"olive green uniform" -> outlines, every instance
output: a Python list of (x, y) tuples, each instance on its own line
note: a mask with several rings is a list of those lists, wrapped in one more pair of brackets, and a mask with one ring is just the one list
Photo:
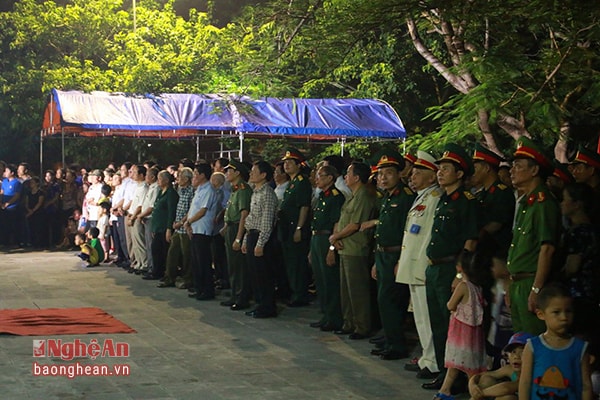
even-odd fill
[[(370, 265), (369, 261), (372, 251), (372, 232), (368, 231), (358, 231), (347, 237), (340, 239), (344, 249), (339, 250), (340, 260), (340, 274), (341, 302), (344, 321), (343, 330), (350, 331), (363, 335), (368, 335), (371, 331), (372, 322), (371, 317)], [(372, 219), (376, 213), (376, 197), (372, 194), (364, 184), (354, 192), (352, 196), (346, 200), (342, 208), (340, 218), (337, 225), (338, 232), (349, 224), (359, 224)]]
[(321, 325), (328, 324), (339, 330), (343, 322), (340, 299), (340, 277), (339, 264), (336, 257), (336, 265), (326, 265), (326, 257), (329, 250), (329, 237), (333, 232), (334, 225), (339, 219), (342, 206), (345, 200), (344, 195), (333, 185), (330, 189), (320, 192), (313, 210), (312, 223), (311, 222), (312, 233), (310, 249), (311, 260), (317, 292), (323, 316), (321, 320)]
[(225, 242), (227, 259), (229, 264), (229, 274), (231, 289), (231, 302), (244, 306), (248, 304), (251, 296), (251, 287), (245, 255), (240, 251), (235, 251), (233, 247), (237, 234), (241, 218), (242, 211), (250, 212), (250, 203), (252, 194), (252, 190), (247, 183), (242, 181), (238, 184), (232, 186), (232, 191), (225, 210), (224, 221), (226, 225), (225, 236)]
[(450, 194), (443, 194), (437, 206), (432, 229), (430, 242), (426, 251), (430, 264), (426, 270), (426, 294), (436, 358), (440, 371), (444, 370), (445, 348), (450, 316), (447, 304), (451, 296), (451, 285), (456, 273), (456, 257), (463, 250), (466, 240), (476, 240), (478, 236), (477, 225), (477, 202), (473, 195), (462, 186)]
[(525, 331), (535, 335), (539, 334), (545, 330), (544, 322), (538, 319), (536, 315), (528, 310), (528, 300), (534, 281), (540, 249), (543, 244), (556, 245), (560, 234), (560, 209), (556, 199), (545, 185), (541, 183), (532, 193), (522, 196), (518, 203), (512, 240), (508, 254), (507, 268), (513, 279), (510, 289), (512, 323), (514, 332)]
[(403, 353), (407, 352), (406, 343), (402, 327), (404, 322), (410, 298), (408, 284), (396, 283), (394, 270), (399, 260), (407, 215), (416, 197), (414, 192), (401, 182), (393, 191), (385, 193), (381, 206), (375, 233), (375, 241), (376, 245), (375, 260), (377, 279), (377, 295), (380, 317), (386, 341), (386, 349)]
[(502, 224), (500, 230), (490, 235), (484, 234), (479, 236), (481, 240), (489, 243), (493, 251), (493, 255), (506, 261), (508, 250), (512, 237), (512, 225), (514, 216), (515, 204), (515, 199), (512, 190), (497, 180), (486, 190), (482, 190), (476, 195), (479, 202), (479, 217), (478, 219), (480, 232), (483, 227), (492, 222), (496, 222)]
[(280, 207), (278, 224), (279, 238), (282, 246), (284, 262), (288, 278), (291, 291), (290, 303), (308, 303), (309, 299), (308, 290), (310, 276), (308, 262), (308, 255), (310, 243), (310, 226), (308, 217), (301, 229), (301, 241), (297, 243), (292, 239), (296, 231), (301, 207), (311, 207), (312, 189), (311, 184), (305, 176), (298, 174), (290, 182), (284, 194), (284, 197)]

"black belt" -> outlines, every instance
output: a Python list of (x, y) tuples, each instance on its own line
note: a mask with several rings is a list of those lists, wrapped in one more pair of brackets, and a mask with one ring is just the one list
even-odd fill
[(376, 251), (386, 253), (392, 253), (401, 252), (402, 248), (402, 246), (401, 245), (393, 246), (383, 246), (377, 245), (376, 247)]
[(332, 233), (332, 231), (328, 230), (312, 230), (312, 234), (313, 236), (320, 235), (331, 235)]
[(444, 264), (451, 263), (456, 261), (456, 256), (445, 256), (447, 257), (443, 257), (435, 259), (429, 259), (429, 265), (433, 266), (441, 264)]
[(511, 281), (515, 282), (523, 280), (529, 278), (535, 277), (535, 273), (531, 272), (532, 273), (521, 273), (511, 274), (510, 277)]
[(226, 226), (237, 225), (235, 224), (239, 225), (239, 221), (234, 221), (236, 222), (225, 222), (225, 223)]

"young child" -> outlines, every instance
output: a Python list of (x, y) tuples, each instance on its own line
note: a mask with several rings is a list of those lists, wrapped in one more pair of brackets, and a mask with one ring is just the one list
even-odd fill
[(522, 364), (521, 359), (523, 351), (528, 339), (534, 337), (530, 334), (525, 332), (516, 332), (510, 339), (508, 343), (503, 349), (503, 353), (507, 354), (509, 363), (496, 370), (481, 373), (473, 376), (469, 382), (469, 392), (472, 400), (478, 400), (491, 397), (500, 400), (517, 400), (518, 383)]
[(98, 238), (103, 249), (104, 257), (101, 261), (105, 263), (109, 261), (110, 237), (109, 217), (111, 206), (110, 202), (106, 200), (99, 203), (99, 210), (97, 226), (99, 233)]
[(82, 233), (77, 233), (75, 236), (74, 242), (76, 246), (80, 247), (81, 251), (77, 256), (86, 262), (86, 267), (93, 267), (97, 265), (99, 261), (98, 254), (97, 250), (90, 245), (90, 244), (86, 242), (86, 235)]
[(573, 321), (572, 300), (567, 289), (557, 284), (551, 284), (544, 287), (537, 296), (536, 305), (536, 316), (545, 322), (546, 331), (540, 335), (529, 340), (524, 350), (522, 358), (522, 370), (519, 382), (519, 400), (555, 399), (568, 400), (591, 400), (593, 396), (590, 375), (590, 360), (587, 351), (587, 342), (572, 336), (570, 331)]
[(461, 371), (465, 373), (470, 377), (486, 370), (486, 359), (483, 322), (483, 318), (485, 301), (483, 297), (481, 285), (491, 273), (491, 260), (484, 258), (481, 253), (463, 250), (458, 260), (457, 271), (462, 272), (462, 281), (458, 283), (447, 305), (448, 309), (452, 312), (446, 345), (445, 364), (447, 371), (440, 391), (434, 396), (434, 400), (453, 400), (451, 393), (452, 385)]
[(96, 251), (98, 255), (98, 262), (94, 265), (98, 265), (103, 259), (104, 261), (104, 251), (102, 246), (99, 240), (99, 229), (96, 227), (91, 227), (87, 233), (88, 237), (90, 246), (94, 248)]

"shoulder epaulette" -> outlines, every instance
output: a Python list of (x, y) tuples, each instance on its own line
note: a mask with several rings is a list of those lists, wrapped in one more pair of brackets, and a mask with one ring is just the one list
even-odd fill
[(472, 192), (467, 191), (463, 191), (464, 195), (467, 199), (471, 200), (475, 198), (471, 193)]
[(505, 190), (509, 187), (504, 184), (501, 183), (497, 185), (498, 188), (502, 190)]
[(331, 191), (333, 195), (333, 196), (337, 196), (341, 193), (336, 189), (332, 189)]
[(540, 191), (539, 193), (538, 191), (537, 201), (540, 203), (544, 201), (545, 201), (546, 197), (544, 192)]
[(413, 195), (414, 193), (409, 187), (405, 186), (404, 189), (406, 194), (409, 195)]
[(304, 178), (303, 175), (298, 175), (297, 178), (299, 181), (303, 181)]

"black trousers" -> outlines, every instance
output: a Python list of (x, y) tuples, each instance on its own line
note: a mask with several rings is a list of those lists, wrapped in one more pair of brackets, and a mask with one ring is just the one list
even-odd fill
[(154, 232), (152, 240), (151, 247), (153, 262), (153, 270), (150, 272), (154, 275), (163, 278), (166, 268), (166, 262), (169, 244), (166, 240), (166, 232), (164, 231), (162, 232)]
[(191, 249), (191, 267), (194, 287), (199, 295), (214, 296), (215, 292), (212, 267), (211, 243), (212, 239), (210, 235), (197, 234), (193, 234), (190, 245)]
[(276, 312), (275, 295), (275, 279), (272, 260), (270, 258), (272, 251), (273, 242), (271, 238), (264, 247), (263, 256), (257, 258), (254, 254), (254, 250), (256, 246), (259, 235), (259, 230), (250, 230), (247, 234), (246, 248), (247, 250), (246, 254), (248, 267), (250, 274), (252, 289), (255, 297), (255, 301), (257, 305), (256, 310), (260, 312), (269, 314)]

